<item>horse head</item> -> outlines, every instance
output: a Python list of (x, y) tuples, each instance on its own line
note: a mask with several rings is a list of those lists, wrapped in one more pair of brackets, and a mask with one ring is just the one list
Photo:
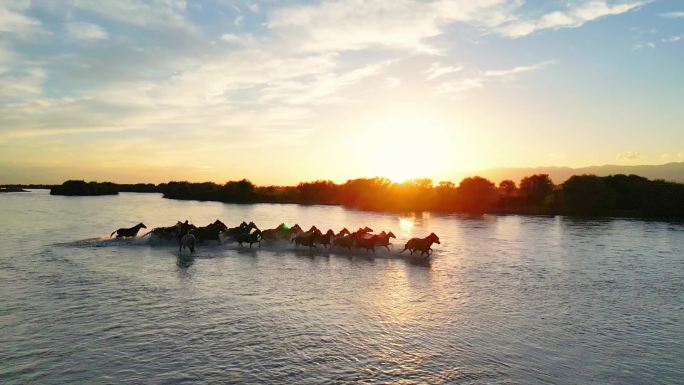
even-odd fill
[(147, 228), (142, 222), (138, 224), (137, 227), (142, 228), (148, 229)]
[(330, 236), (331, 237), (335, 235), (333, 230), (331, 229), (329, 229), (325, 234), (326, 236)]
[(290, 230), (297, 231), (302, 231), (302, 228), (297, 224), (296, 224), (290, 228), (292, 229)]
[(369, 233), (373, 232), (373, 229), (368, 227), (369, 226), (366, 226), (363, 228), (364, 232)]
[(314, 224), (308, 231), (309, 232), (311, 232), (320, 231)]
[(441, 244), (438, 236), (433, 232), (428, 236), (428, 240), (430, 240), (435, 243), (440, 244)]
[(396, 236), (395, 235), (391, 230), (388, 234), (387, 232), (387, 236), (390, 238), (395, 238), (396, 240)]
[(218, 219), (211, 225), (218, 227), (219, 230), (221, 231), (225, 231), (228, 229), (226, 225)]
[(338, 236), (347, 235), (349, 235), (351, 233), (345, 226), (338, 234)]

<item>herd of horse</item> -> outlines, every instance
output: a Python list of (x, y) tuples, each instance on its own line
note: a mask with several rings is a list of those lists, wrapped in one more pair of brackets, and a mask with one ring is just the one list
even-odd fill
[[(177, 241), (180, 253), (187, 248), (191, 253), (195, 252), (196, 245), (201, 242), (212, 241), (222, 242), (222, 237), (238, 243), (241, 247), (245, 244), (249, 244), (250, 249), (254, 243), (261, 247), (261, 242), (287, 241), (294, 244), (297, 248), (301, 246), (307, 247), (311, 250), (319, 245), (325, 248), (336, 247), (349, 250), (353, 248), (375, 253), (376, 248), (383, 247), (390, 251), (390, 238), (397, 238), (392, 231), (382, 231), (376, 234), (367, 226), (352, 232), (345, 228), (336, 233), (331, 228), (324, 233), (314, 225), (308, 231), (304, 231), (298, 224), (290, 227), (283, 223), (273, 229), (261, 230), (252, 222), (243, 222), (237, 226), (229, 228), (218, 219), (206, 226), (198, 227), (187, 221), (183, 222), (179, 221), (174, 225), (166, 227), (158, 227), (151, 230), (141, 237), (153, 236), (163, 240)], [(420, 251), (420, 256), (430, 256), (432, 243), (440, 243), (439, 238), (434, 232), (423, 238), (413, 238), (407, 241), (401, 253), (408, 250), (412, 256), (416, 252)], [(111, 233), (110, 238), (115, 234), (118, 238), (136, 237), (141, 228), (147, 228), (142, 222), (130, 228), (120, 228)]]

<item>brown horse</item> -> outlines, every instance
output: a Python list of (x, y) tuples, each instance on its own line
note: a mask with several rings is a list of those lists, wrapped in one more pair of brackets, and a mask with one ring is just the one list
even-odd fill
[(352, 233), (345, 227), (341, 229), (339, 233), (336, 234), (336, 237), (341, 237), (346, 235), (350, 235)]
[(343, 248), (347, 248), (349, 251), (355, 244), (355, 239), (356, 238), (351, 235), (345, 235), (347, 236), (336, 237), (333, 241), (333, 245)]
[(110, 239), (116, 232), (117, 236), (115, 237), (120, 238), (131, 237), (135, 237), (141, 228), (147, 228), (142, 222), (130, 228), (120, 228), (114, 231), (110, 234)]
[(332, 247), (331, 246), (331, 241), (334, 239), (335, 235), (332, 229), (329, 229), (326, 233), (321, 236), (319, 242), (322, 245), (326, 248)]
[(310, 247), (308, 249), (316, 248), (316, 243), (318, 243), (323, 235), (320, 230), (316, 229), (314, 231), (302, 233), (292, 238), (291, 242), (295, 244), (295, 248), (301, 245)]
[(358, 236), (357, 235), (355, 244), (357, 248), (365, 248), (367, 253), (370, 249), (371, 250), (375, 253), (375, 247), (378, 240), (378, 235), (374, 235), (370, 237), (362, 237)]
[(408, 241), (405, 245), (404, 249), (400, 253), (406, 250), (410, 250), (410, 254), (413, 255), (414, 251), (421, 250), (421, 257), (426, 253), (429, 257), (431, 250), (432, 252), (431, 245), (434, 243), (440, 244), (438, 236), (434, 232), (424, 238), (413, 238)]
[(377, 237), (376, 246), (385, 247), (389, 252), (390, 238), (396, 238), (395, 234), (391, 231), (387, 233), (383, 230)]

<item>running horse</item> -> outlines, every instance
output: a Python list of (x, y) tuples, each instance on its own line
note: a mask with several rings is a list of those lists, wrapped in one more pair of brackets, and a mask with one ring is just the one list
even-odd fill
[(316, 228), (314, 231), (306, 232), (298, 235), (291, 239), (291, 243), (294, 243), (296, 248), (301, 245), (310, 247), (308, 249), (316, 248), (316, 243), (318, 243), (323, 236), (322, 232)]
[(339, 236), (334, 239), (332, 244), (341, 248), (346, 248), (347, 250), (351, 250), (351, 249), (355, 244), (356, 240), (354, 236), (350, 235), (342, 235), (344, 236)]
[(244, 243), (249, 243), (250, 250), (252, 248), (252, 244), (257, 243), (261, 248), (262, 232), (258, 229), (252, 233), (245, 233), (239, 234), (235, 237), (235, 241), (242, 247)]
[(261, 234), (263, 240), (269, 240), (288, 239), (290, 232), (290, 228), (284, 223), (282, 223), (273, 229), (267, 229), (262, 231)]
[(198, 242), (210, 240), (215, 240), (221, 243), (220, 234), (221, 232), (225, 232), (228, 228), (224, 223), (217, 219), (216, 221), (206, 226), (202, 227), (198, 227), (194, 232), (196, 238)]
[(114, 231), (110, 234), (110, 239), (116, 232), (116, 238), (118, 238), (135, 237), (141, 228), (145, 228), (146, 229), (147, 228), (142, 222), (130, 228), (120, 228)]
[(426, 253), (428, 257), (432, 251), (431, 246), (434, 243), (440, 244), (438, 236), (434, 232), (424, 238), (413, 238), (408, 241), (405, 245), (404, 249), (400, 253), (406, 250), (410, 250), (411, 256), (416, 251), (421, 251), (421, 257)]
[(226, 228), (222, 231), (227, 237), (234, 238), (241, 234), (249, 234), (252, 229), (259, 229), (253, 222), (247, 223), (243, 221), (239, 226), (230, 228)]
[(178, 221), (175, 225), (166, 227), (158, 227), (153, 229), (142, 236), (143, 237), (150, 235), (153, 235), (161, 239), (170, 240), (177, 239), (181, 237), (185, 234), (190, 230), (196, 229), (196, 226), (189, 224), (187, 220), (183, 222)]
[(356, 236), (356, 247), (365, 249), (367, 253), (370, 249), (374, 254), (375, 252), (375, 248), (376, 244), (378, 241), (378, 235), (374, 235), (370, 237)]
[(391, 231), (387, 233), (383, 231), (379, 234), (378, 234), (376, 242), (376, 246), (385, 247), (389, 252), (390, 238), (396, 238), (395, 234)]
[(179, 245), (179, 251), (181, 254), (183, 249), (188, 248), (192, 255), (195, 251), (195, 246), (197, 239), (193, 233), (192, 230), (188, 230), (188, 231), (185, 235), (180, 238)]
[(331, 243), (332, 241), (335, 237), (334, 231), (330, 228), (327, 232), (320, 237), (319, 242), (322, 245), (326, 248), (330, 248), (331, 247)]

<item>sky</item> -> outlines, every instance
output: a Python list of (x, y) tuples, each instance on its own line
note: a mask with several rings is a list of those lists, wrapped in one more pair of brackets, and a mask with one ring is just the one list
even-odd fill
[(198, 1), (166, 0), (144, 1), (0, 0), (0, 183), (57, 183), (67, 179), (108, 180), (124, 183), (181, 180), (219, 182), (247, 178), (260, 185), (293, 183), (324, 178), (339, 182), (358, 177), (384, 176), (396, 181), (418, 177), (452, 181), (457, 175), (495, 167), (580, 166), (611, 164), (658, 164), (684, 160), (684, 1), (623, 0), (528, 1), (476, 0)]

